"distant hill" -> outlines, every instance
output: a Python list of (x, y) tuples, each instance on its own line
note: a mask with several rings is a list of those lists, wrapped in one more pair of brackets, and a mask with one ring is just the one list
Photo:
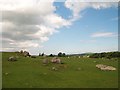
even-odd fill
[(86, 53), (76, 54), (68, 54), (71, 56), (79, 56), (90, 55), (95, 54), (91, 52), (90, 53)]

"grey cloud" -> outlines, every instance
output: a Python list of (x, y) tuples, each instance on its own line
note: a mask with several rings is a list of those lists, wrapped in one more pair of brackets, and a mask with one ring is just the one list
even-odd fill
[(33, 34), (40, 30), (39, 28), (34, 25), (19, 25), (11, 26), (7, 25), (7, 23), (4, 25), (3, 25), (2, 29), (3, 27), (3, 33), (5, 31), (11, 33), (12, 33), (16, 32), (17, 34), (17, 32), (23, 34)]
[(15, 33), (3, 32), (2, 34), (3, 38), (8, 38), (12, 40), (18, 41), (19, 39), (19, 41), (32, 40), (34, 38), (30, 37), (29, 37), (25, 35), (21, 34), (17, 34), (14, 32)]
[[(18, 25), (10, 26), (6, 24), (4, 25), (3, 26), (2, 37), (5, 38), (9, 38), (9, 39), (22, 41), (27, 40), (31, 40), (34, 38), (28, 35), (33, 34), (34, 34), (40, 30), (39, 28), (34, 25)], [(35, 38), (33, 39), (37, 39), (39, 38)]]
[[(4, 8), (1, 2), (0, 4), (0, 8), (3, 8), (1, 12), (0, 10), (0, 13), (2, 13), (2, 19), (0, 21), (0, 25), (2, 25), (2, 39), (3, 37), (2, 44), (2, 48), (4, 48), (6, 50), (12, 49), (16, 49), (25, 48), (25, 49), (33, 47), (38, 47), (42, 45), (40, 44), (49, 39), (48, 37), (53, 34), (56, 30), (54, 30), (54, 27), (51, 27), (51, 23), (50, 24), (49, 20), (46, 20), (46, 16), (48, 16), (52, 14), (54, 14), (55, 7), (53, 6), (53, 2), (35, 4), (31, 3), (27, 3), (23, 1), (18, 2), (14, 3), (15, 2), (10, 1), (9, 3), (4, 5)], [(3, 2), (7, 3), (8, 2), (4, 0)], [(12, 8), (12, 5), (13, 3), (15, 4)], [(54, 26), (57, 24), (52, 24)], [(23, 5), (21, 4), (25, 4), (25, 6)], [(17, 5), (18, 3), (18, 7)], [(49, 18), (51, 18), (50, 16)]]
[(5, 21), (9, 22), (8, 21), (15, 23), (13, 24), (24, 25), (37, 25), (43, 23), (43, 16), (37, 13), (38, 14), (35, 13), (34, 15), (31, 11), (31, 13), (27, 13), (15, 11), (0, 11), (2, 14), (2, 22), (7, 22)]

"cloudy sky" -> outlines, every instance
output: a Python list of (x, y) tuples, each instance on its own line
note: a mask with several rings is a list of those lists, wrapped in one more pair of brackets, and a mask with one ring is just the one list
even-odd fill
[(0, 49), (0, 51), (15, 51), (23, 49), (28, 51), (32, 54), (36, 54), (44, 52), (44, 53), (49, 54), (51, 53), (56, 54), (59, 52), (64, 52), (68, 54), (73, 53), (97, 52), (112, 51), (117, 51), (118, 49), (118, 5), (117, 0), (105, 0), (108, 2), (97, 2), (88, 0), (86, 0), (90, 2), (85, 2), (85, 0), (62, 0), (62, 2), (53, 0), (46, 1), (40, 0), (0, 0), (0, 12), (1, 14), (0, 25), (2, 28), (0, 31), (2, 34), (1, 40), (2, 42), (2, 46)]

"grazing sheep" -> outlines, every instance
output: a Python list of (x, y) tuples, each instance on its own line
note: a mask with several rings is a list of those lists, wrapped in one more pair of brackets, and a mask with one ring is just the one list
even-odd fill
[(8, 61), (17, 61), (16, 57), (12, 56), (10, 57), (9, 57)]

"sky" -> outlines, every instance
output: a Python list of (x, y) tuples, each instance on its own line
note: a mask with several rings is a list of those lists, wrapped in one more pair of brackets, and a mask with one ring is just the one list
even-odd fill
[(118, 51), (118, 5), (117, 0), (106, 0), (106, 2), (101, 2), (98, 0), (95, 2), (88, 0), (86, 0), (90, 2), (86, 2), (85, 0), (80, 0), (83, 1), (77, 0), (63, 0), (62, 2), (53, 0), (44, 1), (40, 0), (22, 0), (24, 1), (18, 0), (0, 0), (0, 10), (2, 19), (0, 19), (0, 25), (2, 29), (0, 30), (1, 34), (1, 38), (2, 46), (0, 49), (0, 51), (15, 51), (26, 50), (30, 52), (30, 54), (36, 54), (36, 55), (40, 53), (51, 54), (56, 54), (60, 52), (63, 52), (67, 54), (72, 54), (92, 52), (101, 52)]

